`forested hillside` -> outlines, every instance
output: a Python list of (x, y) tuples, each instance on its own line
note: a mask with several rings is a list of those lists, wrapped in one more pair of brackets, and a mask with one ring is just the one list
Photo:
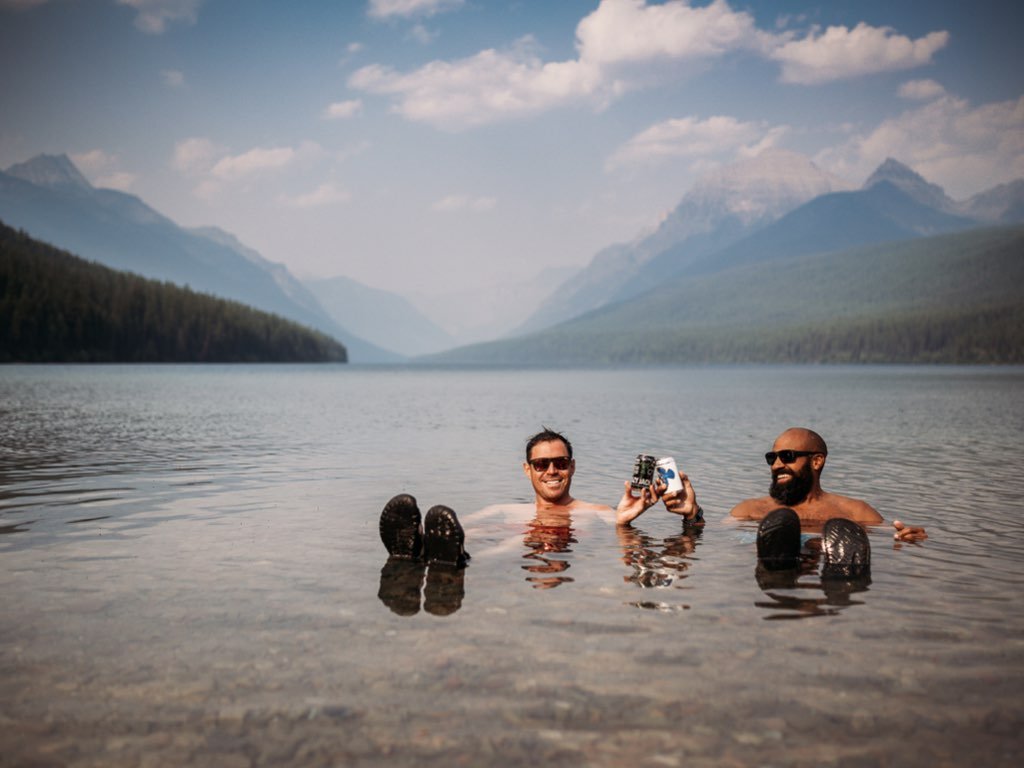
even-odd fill
[(455, 362), (538, 364), (660, 364), (690, 362), (890, 362), (913, 363), (1024, 363), (1024, 227), (1004, 227), (916, 239), (827, 254), (776, 259), (763, 263), (741, 265), (717, 274), (671, 280), (645, 295), (593, 312), (549, 330), (514, 339), (455, 350), (431, 359)]
[(283, 318), (240, 304), (102, 266), (63, 252), (0, 223), (0, 362), (345, 362), (347, 350), (336, 340)]

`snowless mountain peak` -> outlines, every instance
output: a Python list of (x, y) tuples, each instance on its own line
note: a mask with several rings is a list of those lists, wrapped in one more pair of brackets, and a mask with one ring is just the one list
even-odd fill
[(941, 187), (928, 181), (908, 166), (890, 157), (886, 159), (864, 183), (863, 188), (868, 189), (881, 183), (888, 182), (919, 202), (946, 212), (953, 213), (958, 211), (956, 204), (949, 198)]
[(927, 184), (926, 180), (907, 165), (889, 156), (872, 174), (864, 183), (863, 188), (867, 189), (883, 181), (889, 181), (895, 184)]
[(13, 165), (6, 170), (7, 174), (29, 182), (37, 186), (53, 189), (60, 188), (76, 188), (91, 189), (92, 187), (66, 154), (54, 155), (40, 154), (25, 162)]
[(697, 181), (687, 196), (695, 199), (714, 200), (748, 223), (767, 216), (777, 216), (785, 209), (789, 209), (820, 195), (853, 188), (847, 182), (821, 170), (808, 158), (796, 152), (775, 148), (766, 150), (755, 156), (721, 168), (706, 175)]
[(788, 150), (772, 148), (763, 151), (757, 155), (720, 168), (702, 176), (683, 197), (675, 209), (643, 243), (634, 244), (640, 261), (644, 261), (660, 251), (693, 235), (714, 230), (727, 219), (733, 219), (745, 228), (774, 220), (804, 203), (823, 194), (851, 189), (852, 185), (820, 169), (806, 156)]

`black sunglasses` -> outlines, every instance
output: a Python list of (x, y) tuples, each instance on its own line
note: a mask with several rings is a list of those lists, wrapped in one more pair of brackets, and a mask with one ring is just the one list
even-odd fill
[(549, 466), (553, 464), (556, 470), (563, 471), (568, 469), (571, 464), (571, 458), (566, 455), (561, 457), (532, 459), (528, 462), (536, 472), (543, 472), (547, 470)]
[(822, 452), (816, 451), (797, 451), (788, 449), (779, 451), (770, 451), (765, 454), (765, 460), (769, 466), (773, 465), (778, 457), (784, 464), (792, 464), (797, 457), (811, 456)]

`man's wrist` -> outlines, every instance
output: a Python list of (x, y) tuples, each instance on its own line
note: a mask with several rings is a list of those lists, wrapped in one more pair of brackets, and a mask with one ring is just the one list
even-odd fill
[(702, 507), (698, 504), (695, 514), (690, 517), (684, 517), (684, 523), (687, 525), (695, 525), (704, 524), (704, 515)]

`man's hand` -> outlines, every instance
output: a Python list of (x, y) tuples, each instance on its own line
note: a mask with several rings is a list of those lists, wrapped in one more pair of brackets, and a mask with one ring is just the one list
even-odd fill
[(656, 503), (661, 497), (667, 487), (660, 478), (656, 478), (653, 485), (649, 488), (642, 490), (639, 496), (635, 496), (630, 481), (624, 481), (625, 491), (616, 508), (616, 525), (627, 525)]
[(685, 473), (680, 472), (680, 477), (683, 487), (681, 491), (665, 494), (662, 499), (668, 512), (682, 516), (688, 520), (695, 518), (700, 508), (695, 496), (695, 492), (689, 479)]
[(909, 526), (898, 520), (894, 520), (893, 525), (895, 529), (894, 540), (901, 542), (916, 542), (926, 540), (928, 536), (924, 528), (917, 526)]

